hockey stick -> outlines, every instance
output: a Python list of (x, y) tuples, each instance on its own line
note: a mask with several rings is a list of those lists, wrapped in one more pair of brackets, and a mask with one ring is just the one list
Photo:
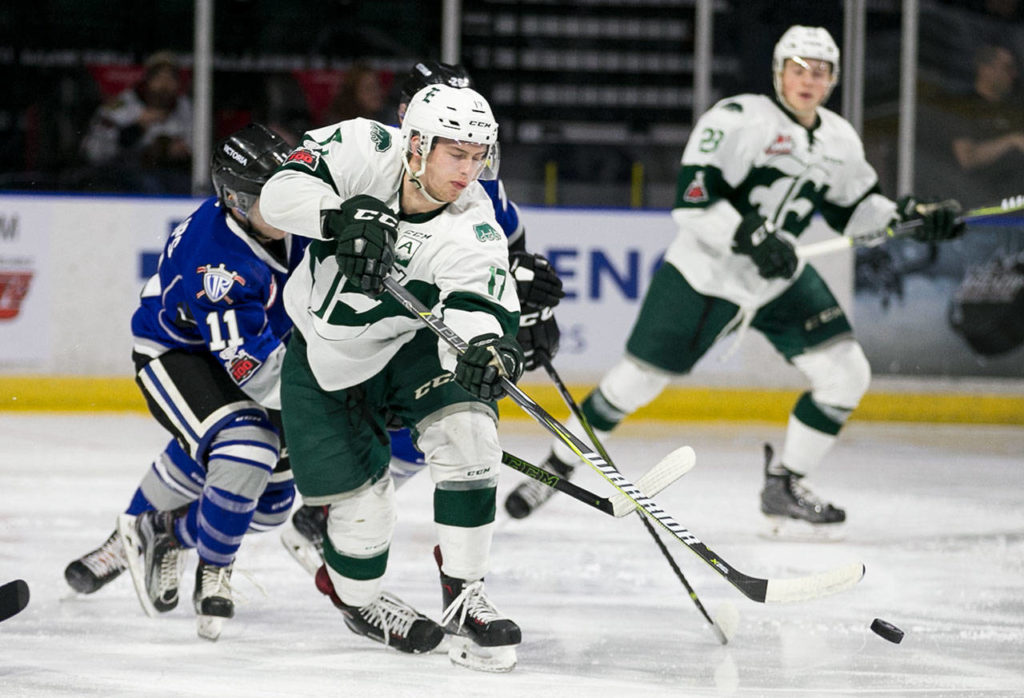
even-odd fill
[[(852, 563), (828, 571), (793, 579), (767, 579), (752, 577), (732, 568), (719, 556), (666, 512), (590, 447), (568, 430), (507, 378), (502, 378), (502, 384), (509, 396), (525, 411), (599, 473), (618, 490), (702, 559), (745, 596), (757, 602), (785, 602), (805, 600), (833, 594), (851, 587), (861, 579), (864, 573), (863, 563)], [(392, 297), (460, 354), (466, 351), (468, 344), (391, 276), (384, 279), (384, 287)]]
[[(545, 485), (568, 495), (611, 516), (622, 517), (636, 510), (636, 506), (623, 493), (616, 493), (610, 497), (602, 497), (507, 452), (502, 452), (502, 463)], [(692, 448), (684, 447), (670, 454), (637, 480), (637, 485), (648, 497), (656, 494), (690, 470), (696, 462)], [(296, 528), (294, 523), (285, 527), (279, 538), (287, 551), (309, 574), (314, 575), (323, 563), (322, 549), (314, 542)], [(143, 608), (149, 613), (148, 607), (143, 602)]]
[(0, 586), (0, 622), (4, 621), (18, 614), (28, 605), (30, 598), (29, 588), (25, 580), (17, 579)]
[[(637, 510), (636, 506), (625, 494), (618, 492), (610, 497), (602, 497), (583, 488), (562, 477), (511, 454), (503, 451), (502, 463), (545, 485), (570, 496), (605, 513), (619, 518)], [(655, 495), (690, 470), (695, 464), (695, 455), (691, 447), (680, 447), (660, 461), (637, 480), (636, 485), (648, 497)]]
[[(537, 358), (554, 384), (557, 390), (572, 413), (579, 421), (592, 444), (609, 464), (614, 464), (606, 449), (598, 438), (591, 424), (554, 367), (548, 354), (542, 351), (537, 351)], [(653, 526), (641, 512), (637, 510), (637, 515), (689, 595), (698, 611), (707, 621), (723, 646), (728, 643), (728, 637), (720, 626), (713, 620), (675, 560)]]
[[(924, 223), (920, 218), (886, 228), (850, 235), (845, 235), (819, 242), (799, 246), (796, 251), (799, 258), (806, 259), (846, 249), (876, 246), (889, 239), (907, 237)], [(958, 223), (971, 223), (1014, 212), (1024, 211), (1024, 194), (1003, 199), (998, 205), (975, 208), (967, 211), (956, 219)]]

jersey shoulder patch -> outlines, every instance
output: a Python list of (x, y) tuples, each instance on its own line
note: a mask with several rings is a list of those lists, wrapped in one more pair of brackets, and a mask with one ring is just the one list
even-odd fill
[(502, 240), (504, 236), (496, 230), (493, 226), (486, 222), (474, 224), (473, 229), (478, 241), (483, 242), (498, 241)]

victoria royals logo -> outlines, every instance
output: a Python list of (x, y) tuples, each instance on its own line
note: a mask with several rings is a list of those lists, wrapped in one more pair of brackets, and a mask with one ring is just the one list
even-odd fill
[(247, 283), (245, 279), (233, 271), (228, 271), (222, 262), (219, 266), (204, 265), (197, 268), (197, 273), (203, 274), (203, 289), (196, 294), (197, 299), (205, 296), (213, 302), (218, 302), (223, 299), (230, 305), (233, 301), (226, 296), (236, 282), (243, 286)]

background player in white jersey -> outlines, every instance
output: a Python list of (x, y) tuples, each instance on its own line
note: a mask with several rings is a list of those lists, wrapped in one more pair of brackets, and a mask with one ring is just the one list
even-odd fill
[(278, 297), (289, 272), (300, 262), (307, 240), (288, 235), (266, 223), (259, 211), (260, 188), (291, 150), (279, 136), (259, 124), (250, 124), (215, 146), (210, 170), (216, 193), (173, 231), (164, 247), (157, 273), (147, 282), (132, 320), (137, 381), (154, 416), (174, 437), (145, 474), (118, 526), (121, 536), (113, 535), (98, 549), (71, 563), (64, 573), (69, 584), (80, 593), (93, 593), (130, 567), (142, 605), (152, 616), (176, 608), (186, 550), (196, 547), (199, 559), (193, 597), (201, 637), (217, 640), (224, 619), (233, 617), (234, 607), (229, 583), (234, 559), (247, 530), (262, 531), (285, 522), (294, 497), (294, 485), (279, 434), (279, 384), (286, 337), (292, 326)]
[[(431, 84), (411, 100), (400, 131), (369, 120), (355, 119), (311, 131), (263, 189), (262, 210), (268, 223), (314, 239), (285, 289), (285, 305), (295, 325), (282, 373), (282, 414), (298, 488), (307, 504), (329, 506), (324, 566), (316, 575), (317, 586), (342, 612), (349, 629), (405, 652), (430, 652), (450, 633), (451, 659), (475, 668), (500, 671), (514, 667), (520, 628), (493, 608), (484, 591), (483, 578), (488, 568), (500, 461), (495, 400), (502, 396), (501, 376), (517, 381), (523, 370), (523, 354), (515, 340), (520, 306), (510, 277), (507, 240), (499, 231), (492, 204), (476, 179), (486, 167), (496, 165), (497, 124), (485, 99), (473, 90)], [(395, 522), (394, 486), (388, 472), (390, 452), (387, 428), (393, 417), (413, 430), (435, 482), (434, 508), (444, 613), (440, 625), (381, 588)], [(469, 349), (459, 357), (381, 289), (387, 276), (398, 280), (469, 342)]]
[[(793, 243), (818, 212), (835, 231), (848, 234), (884, 228), (896, 222), (919, 217), (923, 222), (914, 237), (927, 242), (958, 236), (964, 227), (954, 221), (961, 208), (956, 201), (925, 205), (908, 196), (897, 204), (879, 193), (876, 173), (865, 159), (862, 143), (849, 122), (822, 106), (838, 80), (839, 50), (829, 33), (821, 27), (792, 26), (778, 41), (773, 55), (774, 97), (745, 94), (720, 101), (698, 120), (684, 151), (673, 218), (679, 230), (648, 290), (621, 361), (608, 372), (583, 403), (584, 414), (599, 433), (606, 434), (630, 414), (654, 399), (674, 377), (684, 375), (722, 337), (738, 328), (737, 342), (748, 327), (758, 331), (810, 381), (810, 390), (800, 396), (790, 416), (780, 461), (766, 445), (765, 484), (761, 494), (761, 509), (776, 526), (812, 524), (815, 534), (833, 530), (845, 520), (845, 511), (816, 497), (799, 481), (825, 458), (846, 420), (869, 386), (870, 368), (841, 307), (814, 268), (797, 259)], [(522, 518), (550, 496), (550, 490), (524, 483), (509, 495), (505, 505), (512, 516)], [(557, 441), (546, 465), (563, 474), (571, 473), (575, 456)], [(567, 426), (580, 428), (571, 418)]]
[[(553, 313), (564, 294), (561, 281), (544, 255), (527, 252), (525, 228), (520, 218), (518, 207), (507, 197), (501, 179), (478, 180), (491, 200), (500, 231), (508, 238), (509, 261), (522, 311), (517, 339), (524, 352), (524, 368), (528, 371), (538, 367), (538, 351), (553, 359), (559, 349), (560, 331)], [(322, 541), (326, 525), (326, 507), (303, 505), (296, 509), (289, 525), (281, 532), (281, 539), (287, 550), (309, 571), (314, 574), (322, 563)], [(458, 89), (474, 87), (471, 77), (463, 66), (424, 59), (414, 65), (402, 83), (397, 113), (399, 126), (413, 96), (427, 85), (444, 84)], [(414, 447), (408, 429), (390, 430), (392, 457), (390, 471), (397, 489), (425, 467), (424, 455)]]

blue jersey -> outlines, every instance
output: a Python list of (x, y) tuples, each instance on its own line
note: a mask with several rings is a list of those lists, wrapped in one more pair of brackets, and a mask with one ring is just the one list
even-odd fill
[(288, 275), (300, 262), (308, 239), (290, 235), (276, 244), (280, 254), (276, 257), (227, 215), (215, 198), (210, 198), (172, 232), (163, 249), (157, 272), (144, 286), (140, 305), (131, 319), (135, 351), (154, 358), (171, 349), (211, 353), (249, 396), (270, 408), (279, 409), (278, 393), (284, 341), (293, 326), (279, 298)]

